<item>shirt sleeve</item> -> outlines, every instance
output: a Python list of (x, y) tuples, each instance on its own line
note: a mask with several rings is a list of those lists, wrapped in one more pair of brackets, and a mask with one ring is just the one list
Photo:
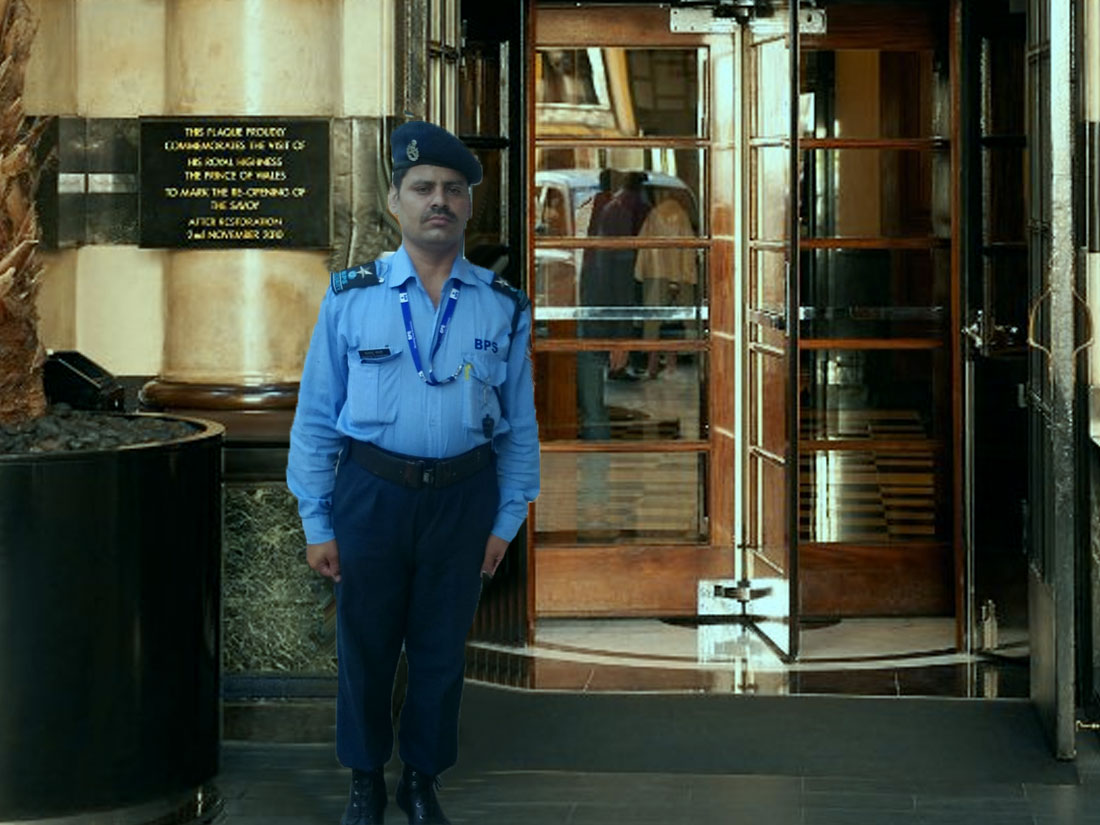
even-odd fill
[(502, 411), (509, 424), (509, 429), (495, 442), (500, 503), (491, 533), (511, 542), (527, 515), (527, 505), (537, 497), (540, 489), (540, 458), (537, 423), (535, 414), (530, 352), (531, 319), (528, 307), (520, 316), (509, 350), (506, 378), (502, 387)]
[(291, 431), (287, 471), (287, 485), (297, 498), (307, 543), (320, 543), (334, 538), (331, 517), (331, 504), (337, 463), (346, 438), (335, 428), (347, 395), (347, 366), (345, 350), (338, 331), (336, 305), (338, 298), (330, 289), (323, 299), (306, 358), (300, 384), (297, 407)]

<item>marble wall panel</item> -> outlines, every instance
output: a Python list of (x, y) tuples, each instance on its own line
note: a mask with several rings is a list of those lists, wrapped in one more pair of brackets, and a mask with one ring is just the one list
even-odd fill
[(283, 483), (227, 485), (225, 498), (223, 596), (223, 670), (227, 675), (273, 673), (294, 676), (336, 674), (335, 605), (331, 582), (315, 574), (306, 564), (304, 554), (305, 541), (297, 511), (297, 502)]
[[(395, 68), (394, 39), (401, 8), (391, 0), (30, 0), (40, 25), (27, 76), (27, 111), (60, 115), (56, 145), (69, 150), (50, 182), (53, 205), (43, 217), (49, 248), (80, 246), (63, 289), (48, 290), (40, 303), (52, 326), (51, 339), (79, 348), (118, 374), (160, 374), (164, 379), (200, 383), (291, 383), (297, 381), (328, 269), (369, 258), (398, 244), (396, 228), (384, 208), (386, 114), (393, 110)], [(125, 188), (129, 176), (135, 175), (137, 118), (164, 114), (325, 116), (351, 115), (343, 155), (342, 227), (332, 252), (235, 251), (170, 254), (131, 249), (89, 249), (93, 247), (130, 247), (137, 239), (136, 192)]]
[(68, 249), (40, 253), (43, 269), (37, 303), (39, 318), (39, 337), (44, 347), (56, 350), (73, 349), (76, 345), (76, 274), (78, 254), (76, 250)]
[(296, 116), (339, 114), (341, 107), (341, 0), (167, 0), (167, 40), (165, 56), (168, 112), (174, 114)]
[(343, 115), (351, 117), (374, 116), (392, 113), (394, 109), (393, 98), (395, 71), (395, 60), (393, 46), (395, 15), (394, 0), (344, 0), (342, 41), (342, 77)]
[(77, 251), (76, 288), (76, 347), (115, 375), (151, 375), (159, 369), (164, 337), (164, 326), (162, 313), (163, 293), (164, 253), (159, 250), (148, 250), (130, 246), (86, 245)]
[(76, 0), (29, 0), (29, 6), (38, 19), (38, 28), (26, 74), (24, 100), (26, 111), (30, 114), (74, 115), (78, 110), (76, 60)]
[(312, 330), (328, 281), (327, 256), (324, 252), (261, 250), (167, 252), (170, 263), (165, 285), (167, 322), (161, 377), (173, 381), (220, 384), (268, 384), (298, 382)]
[(163, 114), (165, 110), (165, 37), (166, 13), (164, 0), (81, 0), (76, 5), (76, 78), (78, 98), (78, 113), (87, 117), (125, 117)]

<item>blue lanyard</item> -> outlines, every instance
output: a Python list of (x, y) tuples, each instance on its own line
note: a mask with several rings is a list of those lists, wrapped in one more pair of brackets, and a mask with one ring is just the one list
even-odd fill
[(455, 381), (462, 370), (461, 362), (453, 375), (441, 381), (435, 378), (430, 365), (440, 348), (449, 323), (454, 313), (462, 282), (455, 281), (440, 320), (439, 328), (430, 355), (428, 373), (424, 371), (415, 334), (413, 328), (408, 292), (403, 285), (399, 290), (399, 297), (410, 353), (415, 368), (420, 378), (430, 385), (436, 386)]

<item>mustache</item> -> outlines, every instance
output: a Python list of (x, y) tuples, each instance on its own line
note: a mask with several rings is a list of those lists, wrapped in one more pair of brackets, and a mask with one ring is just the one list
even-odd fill
[(435, 217), (444, 217), (451, 221), (456, 220), (455, 214), (447, 207), (431, 208), (422, 218), (422, 222), (425, 222)]

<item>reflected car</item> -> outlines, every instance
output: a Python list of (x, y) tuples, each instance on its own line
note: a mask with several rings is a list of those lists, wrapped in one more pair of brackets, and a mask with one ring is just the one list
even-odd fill
[[(678, 201), (691, 221), (693, 232), (698, 233), (699, 218), (696, 200), (690, 188), (679, 178), (662, 172), (626, 169), (604, 170), (588, 168), (537, 170), (533, 198), (536, 237), (583, 238), (588, 236), (593, 208), (600, 191), (613, 191), (626, 176), (632, 174), (643, 174), (642, 191), (650, 204), (656, 205), (669, 197)], [(580, 270), (583, 250), (540, 248), (536, 246), (534, 296), (537, 306), (575, 306), (579, 303), (577, 274)], [(605, 186), (601, 186), (601, 170), (603, 174)]]

